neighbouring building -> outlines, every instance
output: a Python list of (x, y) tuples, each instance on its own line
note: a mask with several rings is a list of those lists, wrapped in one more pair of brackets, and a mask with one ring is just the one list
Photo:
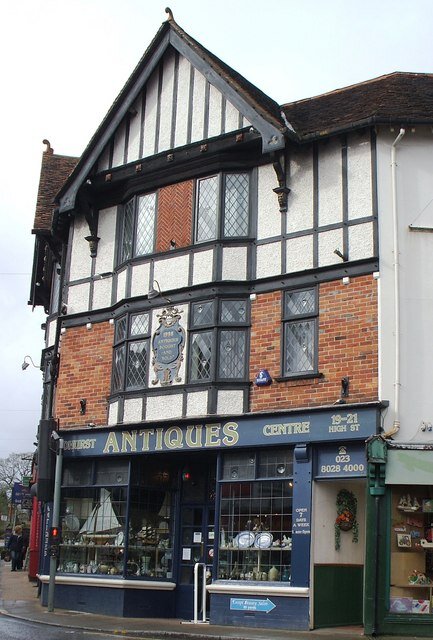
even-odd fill
[[(366, 632), (427, 632), (431, 623), (432, 473), (433, 421), (429, 329), (433, 296), (428, 267), (432, 260), (432, 137), (433, 75), (396, 73), (295, 103), (279, 105), (188, 35), (170, 13), (80, 158), (56, 155), (46, 140), (34, 230), (36, 238), (31, 303), (46, 308), (46, 346), (42, 355), (44, 390), (41, 426), (55, 420), (64, 443), (61, 514), (62, 538), (56, 581), (56, 607), (128, 616), (190, 618), (205, 575), (207, 613), (212, 624), (297, 629), (364, 623)], [(44, 505), (40, 574), (43, 602), (47, 596), (47, 538), (51, 510), (49, 500)], [(416, 567), (426, 578), (411, 584), (408, 572)], [(200, 582), (194, 590), (194, 566)]]

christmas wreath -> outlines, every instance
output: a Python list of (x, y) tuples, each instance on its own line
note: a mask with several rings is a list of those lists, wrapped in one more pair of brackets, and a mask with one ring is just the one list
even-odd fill
[(357, 514), (357, 500), (354, 494), (346, 489), (341, 489), (337, 495), (336, 503), (337, 509), (337, 517), (334, 524), (335, 536), (335, 549), (340, 550), (341, 535), (341, 531), (347, 531), (352, 530), (352, 543), (358, 543), (358, 523), (356, 518)]

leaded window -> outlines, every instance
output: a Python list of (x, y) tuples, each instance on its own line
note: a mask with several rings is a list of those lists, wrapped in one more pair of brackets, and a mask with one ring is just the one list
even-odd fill
[(149, 363), (150, 321), (148, 313), (137, 313), (123, 316), (116, 320), (115, 331), (112, 376), (112, 391), (116, 392), (124, 390), (137, 390), (147, 387)]
[(292, 376), (317, 372), (317, 326), (318, 304), (316, 287), (302, 290), (286, 291), (284, 295), (283, 314), (284, 327), (283, 338), (283, 350), (282, 367), (284, 376)]
[(224, 299), (199, 302), (192, 304), (190, 317), (189, 378), (190, 382), (202, 382), (216, 379), (237, 380), (244, 380), (246, 375), (247, 355), (247, 331), (245, 327), (248, 321), (248, 308), (246, 300), (238, 299)]
[(195, 243), (199, 243), (217, 239), (221, 237), (228, 238), (247, 237), (249, 232), (250, 188), (249, 174), (244, 173), (226, 173), (200, 179), (197, 183)]
[(121, 211), (122, 218), (120, 227), (119, 260), (120, 264), (136, 256), (140, 256), (147, 255), (153, 252), (155, 239), (156, 197), (156, 192), (132, 197), (123, 207)]

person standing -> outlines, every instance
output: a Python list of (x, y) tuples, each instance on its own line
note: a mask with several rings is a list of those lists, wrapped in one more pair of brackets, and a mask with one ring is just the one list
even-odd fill
[(11, 557), (11, 571), (21, 570), (23, 563), (23, 546), (22, 527), (18, 524), (14, 529), (14, 534), (10, 538), (8, 542), (7, 548), (9, 549)]

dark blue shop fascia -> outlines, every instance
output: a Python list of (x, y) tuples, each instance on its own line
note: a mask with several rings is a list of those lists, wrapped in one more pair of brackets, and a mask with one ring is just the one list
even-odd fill
[(347, 405), (317, 410), (225, 418), (217, 417), (203, 421), (180, 421), (176, 423), (151, 423), (132, 425), (127, 429), (117, 427), (109, 428), (77, 430), (72, 432), (62, 431), (65, 457), (97, 456), (184, 452), (198, 450), (209, 450), (260, 447), (357, 440), (364, 440), (379, 431), (379, 403), (373, 403), (369, 406)]

